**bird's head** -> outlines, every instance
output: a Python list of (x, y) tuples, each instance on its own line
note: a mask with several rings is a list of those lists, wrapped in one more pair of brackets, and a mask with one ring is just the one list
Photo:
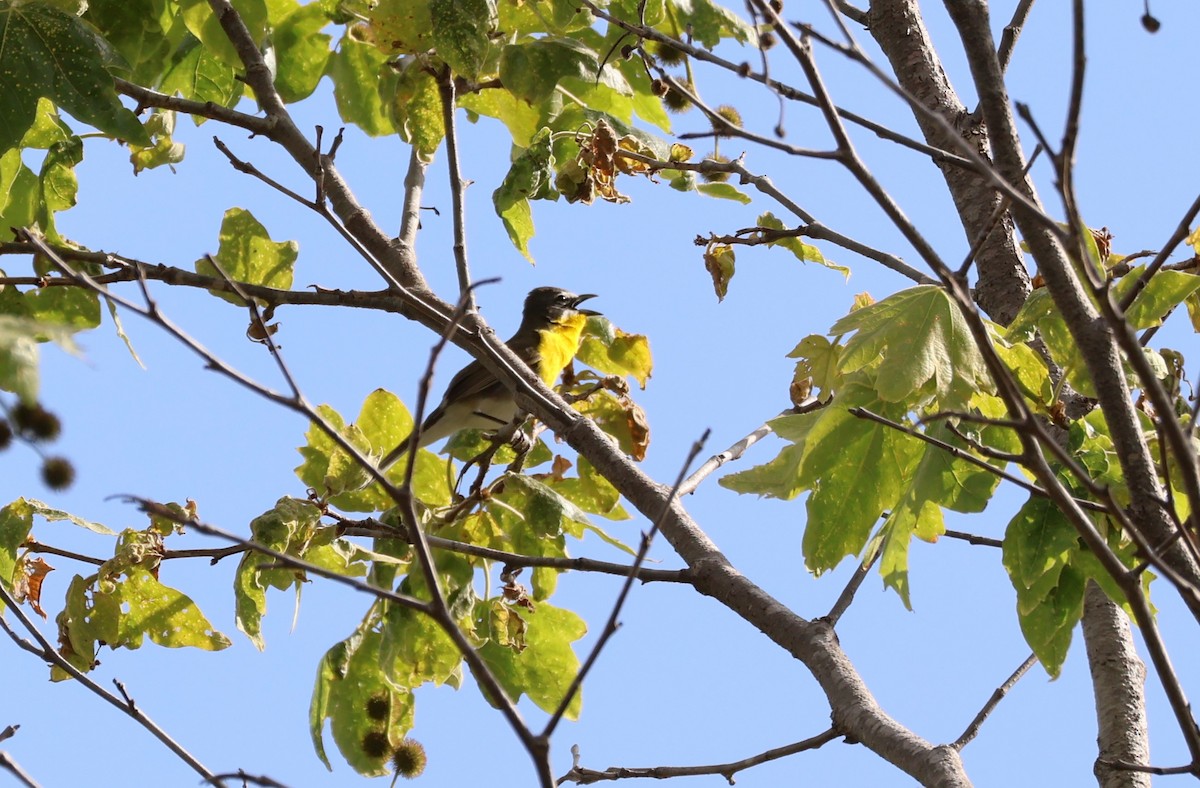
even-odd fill
[(568, 291), (553, 287), (538, 287), (531, 291), (525, 301), (523, 313), (523, 323), (535, 325), (553, 323), (560, 323), (576, 315), (600, 315), (597, 311), (579, 308), (581, 303), (596, 296), (592, 294), (578, 295)]

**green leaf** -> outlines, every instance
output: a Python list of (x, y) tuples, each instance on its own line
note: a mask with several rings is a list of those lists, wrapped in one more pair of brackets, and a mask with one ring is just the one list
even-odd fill
[[(585, 621), (572, 612), (540, 602), (534, 611), (515, 608), (495, 599), (480, 602), (476, 608), (476, 631), (479, 636), (490, 638), (479, 650), (479, 654), (491, 670), (511, 700), (517, 701), (523, 693), (537, 706), (548, 713), (554, 711), (561, 702), (570, 683), (581, 665), (570, 645), (586, 633)], [(506, 616), (516, 616), (524, 626), (524, 649), (504, 644), (505, 638), (500, 626)], [(577, 694), (569, 705), (565, 717), (572, 720), (577, 719), (582, 705), (581, 695)]]
[(168, 39), (164, 25), (170, 26), (171, 17), (167, 13), (167, 0), (88, 0), (83, 18), (96, 28), (130, 67), (130, 80), (145, 85), (154, 84), (160, 76), (171, 50), (171, 43)]
[(1032, 496), (1009, 523), (1004, 539), (1003, 563), (1018, 594), (1018, 612), (1026, 613), (1038, 605), (1059, 584), (1059, 577), (1078, 547), (1078, 535), (1059, 509), (1047, 499)]
[[(244, 83), (238, 79), (236, 70), (200, 43), (198, 39), (189, 35), (179, 49), (176, 60), (164, 76), (161, 91), (170, 94), (178, 92), (183, 98), (229, 107), (233, 106), (243, 94)], [(200, 116), (192, 116), (197, 126), (208, 119)]]
[(499, 76), (506, 89), (533, 105), (540, 105), (552, 96), (560, 83), (567, 81), (569, 87), (586, 92), (593, 85), (605, 86), (622, 95), (632, 95), (632, 89), (622, 74), (610, 65), (600, 68), (600, 58), (594, 50), (574, 38), (548, 36), (544, 38), (504, 46), (499, 61)]
[(932, 383), (942, 409), (961, 408), (976, 390), (993, 391), (989, 374), (960, 310), (940, 287), (930, 285), (912, 288), (855, 311), (836, 322), (829, 332), (835, 335), (857, 332), (847, 343), (842, 355), (842, 371), (846, 373), (870, 367), (876, 371), (878, 396), (888, 402), (904, 402), (914, 398), (927, 383)]
[(152, 146), (146, 147), (130, 146), (130, 160), (133, 165), (135, 175), (144, 170), (177, 164), (183, 160), (185, 151), (184, 144), (173, 141), (176, 116), (174, 111), (155, 110), (146, 121), (146, 128), (152, 139)]
[(394, 94), (397, 75), (387, 64), (387, 55), (376, 48), (346, 35), (341, 40), (330, 61), (329, 73), (334, 82), (334, 93), (340, 116), (345, 122), (357, 125), (368, 135), (381, 136), (395, 133), (395, 128), (391, 119), (391, 98)]
[[(112, 647), (123, 646), (134, 649), (141, 647), (143, 636), (147, 636), (157, 645), (174, 648), (193, 647), (215, 652), (232, 645), (227, 637), (215, 629), (190, 598), (177, 590), (162, 584), (145, 567), (129, 568), (127, 578), (116, 584), (115, 602), (122, 611), (117, 639), (107, 641)], [(101, 596), (104, 591), (96, 590), (94, 596)]]
[[(324, 750), (323, 731), (325, 720), (329, 719), (331, 736), (349, 765), (364, 776), (384, 776), (390, 772), (388, 758), (412, 726), (414, 710), (412, 694), (398, 690), (389, 680), (380, 660), (381, 634), (367, 629), (365, 625), (350, 638), (337, 644), (326, 653), (319, 666), (310, 709), (310, 732), (318, 756), (329, 766)], [(363, 747), (370, 736), (374, 746)]]
[(754, 28), (723, 6), (710, 0), (689, 0), (673, 3), (679, 24), (688, 29), (697, 42), (710, 49), (716, 46), (724, 38), (733, 38), (742, 43), (757, 43), (757, 35)]
[(402, 71), (396, 84), (392, 105), (393, 121), (402, 139), (412, 144), (427, 160), (431, 160), (445, 135), (442, 100), (436, 79), (425, 70), (423, 62), (413, 59)]
[(931, 500), (922, 500), (913, 495), (906, 495), (885, 521), (882, 532), (884, 537), (883, 552), (880, 561), (880, 570), (885, 586), (895, 589), (907, 609), (912, 610), (908, 577), (908, 555), (911, 538), (914, 534), (931, 541), (945, 531), (941, 508)]
[[(24, 498), (19, 498), (0, 509), (0, 581), (7, 590), (12, 590), (12, 583), (17, 560), (17, 552), (31, 531), (33, 523), (32, 517), (35, 507)], [(3, 612), (3, 604), (0, 602), (0, 612)]]
[(299, 101), (311, 95), (325, 71), (331, 56), (331, 36), (320, 31), (330, 24), (329, 16), (318, 2), (298, 8), (277, 25), (272, 34), (272, 42), (275, 48), (277, 69), (275, 85), (284, 101), (289, 103)]
[(749, 196), (731, 184), (723, 182), (716, 182), (712, 183), (701, 183), (696, 186), (696, 191), (701, 194), (711, 197), (716, 198), (733, 200), (742, 204), (749, 204), (752, 200)]
[(378, 42), (380, 47), (387, 53), (412, 54), (422, 54), (434, 46), (431, 7), (434, 0), (380, 0), (370, 5), (367, 14), (370, 24), (371, 40)]
[[(285, 289), (292, 287), (293, 267), (298, 255), (298, 246), (295, 241), (275, 242), (271, 240), (265, 228), (248, 210), (233, 207), (225, 213), (219, 236), (219, 248), (216, 257), (223, 271), (236, 282)], [(197, 273), (222, 279), (217, 269), (204, 257), (196, 262)], [(239, 306), (244, 305), (242, 299), (234, 293), (210, 289), (213, 295)]]
[(448, 682), (457, 687), (461, 677), (462, 655), (445, 631), (429, 616), (399, 605), (389, 604), (383, 617), (380, 650), (381, 663), (390, 680), (400, 687), (414, 689), (427, 682), (438, 686)]
[(529, 199), (557, 199), (558, 194), (554, 189), (554, 170), (555, 159), (551, 147), (551, 134), (549, 129), (543, 128), (531, 140), (529, 146), (518, 154), (500, 186), (493, 193), (493, 203), (515, 247), (532, 263), (533, 259), (529, 252), (528, 243), (534, 233)]
[[(204, 47), (219, 57), (228, 65), (241, 70), (244, 66), (236, 51), (212, 10), (207, 0), (179, 0), (179, 7), (184, 22), (188, 30), (203, 43)], [(245, 24), (256, 44), (261, 44), (265, 37), (267, 26), (267, 9), (264, 0), (231, 0), (232, 5)]]
[(522, 34), (529, 34), (545, 32), (562, 34), (591, 27), (595, 20), (590, 12), (573, 0), (538, 0), (538, 2), (504, 2), (499, 4), (498, 13), (499, 21), (498, 26), (502, 31)]
[(742, 494), (756, 494), (763, 497), (778, 498), (784, 500), (791, 500), (809, 487), (800, 481), (799, 473), (805, 450), (803, 446), (793, 444), (783, 448), (777, 456), (768, 462), (743, 471), (726, 475), (718, 480), (718, 485)]
[[(1168, 313), (1200, 288), (1200, 276), (1182, 271), (1160, 270), (1151, 278), (1137, 295), (1126, 314), (1127, 320), (1135, 331), (1159, 325)], [(1114, 298), (1119, 301), (1145, 270), (1140, 266), (1129, 272), (1114, 289)]]
[(148, 143), (145, 131), (132, 112), (120, 104), (110, 75), (104, 70), (105, 58), (101, 39), (78, 18), (50, 6), (36, 3), (0, 3), (0, 72), (5, 76), (0, 82), (0, 151), (7, 151), (18, 143), (35, 120), (39, 97), (45, 96), (77, 119), (115, 137), (144, 145)]
[(496, 0), (430, 0), (429, 5), (433, 39), (437, 53), (451, 68), (455, 73), (474, 80), (479, 77), (492, 47), (491, 39), (497, 24)]
[(505, 90), (482, 90), (475, 93), (458, 96), (458, 105), (469, 112), (468, 117), (474, 123), (477, 119), (474, 115), (481, 115), (497, 119), (504, 124), (512, 138), (513, 144), (522, 148), (529, 147), (535, 134), (541, 129), (541, 113), (535, 108)]
[(22, 162), (20, 148), (12, 148), (0, 158), (0, 219), (3, 223), (0, 237), (6, 240), (12, 240), (15, 236), (12, 228), (27, 227), (34, 224), (39, 200), (40, 182), (32, 170)]
[[(778, 246), (789, 250), (802, 262), (813, 262), (841, 273), (848, 279), (851, 272), (848, 267), (836, 264), (825, 259), (821, 251), (817, 247), (802, 243), (799, 237), (794, 236), (768, 241), (767, 246)], [(757, 226), (773, 230), (787, 230), (785, 224), (770, 212), (766, 212), (757, 218)]]
[[(801, 479), (814, 489), (806, 503), (808, 518), (803, 540), (805, 563), (815, 574), (834, 568), (843, 558), (860, 552), (882, 513), (896, 506), (901, 492), (901, 480), (909, 477), (923, 445), (917, 440), (888, 426), (854, 416), (839, 407), (831, 407), (807, 436)], [(900, 422), (904, 415), (894, 411), (881, 414)]]
[(101, 524), (84, 519), (64, 511), (51, 507), (40, 500), (32, 499), (20, 499), (26, 502), (33, 512), (50, 522), (66, 521), (97, 534), (107, 536), (115, 536), (116, 532)]
[(38, 370), (39, 351), (37, 346), (39, 341), (52, 340), (70, 352), (78, 352), (71, 337), (72, 329), (61, 324), (41, 321), (22, 316), (0, 314), (0, 389), (13, 392), (25, 403), (36, 402), (39, 383)]
[(629, 334), (614, 326), (607, 318), (596, 316), (588, 319), (577, 357), (583, 363), (605, 374), (634, 377), (643, 391), (652, 372), (653, 362), (647, 337), (639, 334)]
[(1019, 615), (1021, 629), (1027, 642), (1049, 675), (1054, 679), (1058, 676), (1069, 649), (1074, 628), (1082, 616), (1086, 577), (1072, 567), (1065, 567), (1059, 577), (1057, 585), (1050, 589), (1038, 604)]
[[(235, 573), (234, 584), (236, 625), (260, 651), (266, 646), (261, 634), (261, 619), (267, 612), (266, 591), (270, 586), (282, 591), (298, 585), (303, 581), (303, 573), (288, 568), (276, 567), (275, 559), (260, 552), (250, 551), (243, 554)], [(274, 507), (255, 518), (250, 524), (253, 542), (278, 551), (309, 560), (309, 548), (321, 542), (319, 535), (328, 529), (320, 529), (321, 511), (311, 503), (283, 496)]]

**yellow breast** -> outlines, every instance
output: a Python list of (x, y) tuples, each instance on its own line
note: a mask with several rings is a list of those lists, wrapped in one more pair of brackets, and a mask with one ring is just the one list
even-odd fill
[(559, 376), (578, 350), (583, 329), (587, 319), (586, 315), (575, 314), (540, 331), (539, 349), (539, 373), (545, 384), (552, 387)]

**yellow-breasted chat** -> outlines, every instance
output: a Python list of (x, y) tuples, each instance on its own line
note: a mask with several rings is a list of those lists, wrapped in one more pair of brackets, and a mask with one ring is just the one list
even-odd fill
[[(587, 317), (601, 313), (579, 307), (585, 301), (595, 297), (594, 293), (578, 295), (555, 287), (539, 287), (532, 290), (525, 299), (521, 324), (506, 345), (540, 377), (546, 385), (552, 386), (578, 350)], [(423, 447), (464, 429), (498, 429), (510, 423), (518, 411), (513, 391), (477, 360), (469, 363), (452, 378), (440, 403), (423, 422), (418, 445)], [(382, 459), (380, 467), (385, 470), (407, 451), (408, 437)]]

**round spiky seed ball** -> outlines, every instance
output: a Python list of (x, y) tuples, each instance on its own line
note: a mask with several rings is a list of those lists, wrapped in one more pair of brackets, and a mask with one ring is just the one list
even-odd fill
[(30, 405), (19, 404), (12, 410), (11, 417), (18, 430), (33, 440), (51, 441), (57, 438), (61, 432), (61, 421), (56, 415), (39, 404)]
[(391, 763), (396, 774), (410, 780), (421, 775), (427, 765), (427, 757), (423, 747), (417, 740), (410, 738), (405, 738), (395, 750), (391, 758)]
[(372, 719), (381, 721), (386, 719), (390, 710), (390, 704), (386, 695), (381, 693), (368, 699), (366, 707), (367, 715)]
[[(720, 105), (715, 110), (716, 115), (723, 120), (729, 125), (739, 129), (743, 126), (742, 116), (736, 108), (730, 105)], [(731, 136), (727, 126), (715, 118), (711, 120), (714, 131), (720, 136)]]
[(364, 735), (361, 743), (361, 748), (364, 754), (373, 759), (386, 757), (392, 748), (387, 732), (375, 730), (369, 732)]
[(668, 90), (662, 99), (666, 108), (673, 113), (683, 113), (693, 108), (693, 103), (686, 95), (668, 86)]
[(671, 66), (680, 65), (686, 60), (686, 53), (672, 45), (664, 42), (653, 42), (649, 47), (649, 51), (662, 65)]
[[(730, 173), (719, 171), (702, 171), (699, 176), (706, 182), (710, 183), (727, 182), (730, 177)], [(729, 162), (728, 158), (716, 152), (713, 152), (704, 157), (707, 160), (723, 163)]]
[(70, 486), (75, 476), (75, 471), (70, 461), (62, 457), (48, 457), (43, 463), (41, 471), (44, 483), (52, 490), (63, 490)]

